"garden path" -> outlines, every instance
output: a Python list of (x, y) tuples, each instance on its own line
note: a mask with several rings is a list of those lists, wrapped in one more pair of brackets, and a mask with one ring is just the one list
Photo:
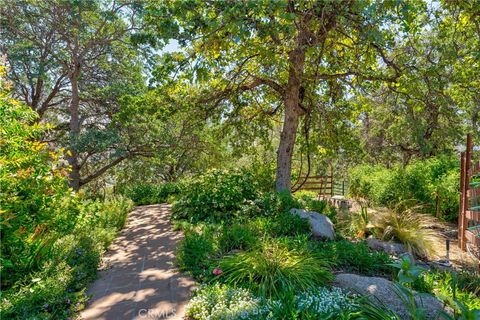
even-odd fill
[(139, 319), (184, 319), (184, 308), (194, 284), (193, 280), (179, 273), (174, 267), (175, 251), (177, 245), (182, 236), (181, 232), (173, 231), (169, 218), (171, 211), (169, 205), (165, 204), (141, 206), (134, 209), (129, 215), (126, 226), (110, 247), (104, 259), (105, 270), (100, 271), (100, 277), (90, 288), (87, 293), (93, 295), (86, 308), (81, 314), (82, 319), (108, 320)]

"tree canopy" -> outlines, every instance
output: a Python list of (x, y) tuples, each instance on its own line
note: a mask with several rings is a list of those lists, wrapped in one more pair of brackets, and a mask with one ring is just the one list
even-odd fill
[[(408, 164), (413, 159), (454, 152), (466, 132), (479, 133), (479, 7), (474, 2), (464, 1), (169, 1), (49, 1), (7, 0), (1, 8), (1, 49), (7, 60), (13, 95), (39, 114), (34, 121), (47, 122), (54, 126), (41, 138), (54, 146), (69, 149), (70, 181), (74, 189), (137, 179), (136, 171), (141, 170), (149, 181), (171, 181), (213, 167), (261, 166), (268, 170), (275, 166), (276, 190), (291, 190), (297, 176), (325, 172), (332, 166), (363, 162)], [(167, 43), (173, 43), (173, 49), (165, 50)]]

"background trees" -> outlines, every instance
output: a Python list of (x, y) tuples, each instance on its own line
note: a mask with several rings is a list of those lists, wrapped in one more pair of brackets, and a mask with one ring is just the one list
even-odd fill
[(6, 53), (11, 68), (10, 77), (15, 83), (16, 94), (39, 114), (39, 120), (46, 120), (56, 123), (58, 131), (50, 139), (69, 148), (69, 162), (72, 168), (70, 175), (70, 184), (76, 190), (82, 185), (97, 177), (114, 165), (131, 156), (129, 150), (121, 143), (118, 128), (112, 121), (112, 117), (118, 110), (118, 102), (120, 97), (127, 93), (140, 92), (144, 86), (137, 52), (132, 49), (129, 43), (129, 35), (140, 27), (137, 16), (138, 7), (132, 3), (111, 1), (85, 1), (75, 2), (50, 0), (41, 2), (35, 1), (6, 1), (1, 10), (1, 50)]
[[(219, 101), (228, 100), (219, 104), (228, 109), (241, 94), (243, 99), (258, 99), (266, 106), (264, 112), (275, 113), (280, 107), (283, 111), (284, 119), (277, 153), (276, 190), (290, 190), (292, 159), (299, 122), (311, 114), (322, 97), (329, 96), (332, 101), (346, 93), (346, 85), (375, 80), (393, 81), (400, 71), (388, 54), (388, 48), (395, 44), (394, 34), (395, 28), (388, 27), (391, 22), (405, 21), (409, 23), (412, 5), (401, 3), (396, 6), (350, 1), (288, 1), (274, 3), (257, 1), (253, 2), (202, 2), (163, 4), (153, 3), (150, 8), (149, 20), (159, 28), (168, 26), (178, 34), (178, 38), (195, 62), (194, 73), (197, 78), (214, 77)], [(383, 68), (379, 65), (378, 60), (383, 61)], [(236, 98), (230, 99), (233, 93)]]
[[(71, 185), (75, 189), (95, 181), (101, 185), (137, 179), (133, 171), (142, 170), (150, 182), (171, 181), (212, 167), (261, 166), (267, 172), (274, 162), (277, 190), (290, 190), (293, 176), (328, 172), (331, 166), (365, 161), (383, 164), (398, 162), (404, 165), (415, 159), (454, 151), (466, 131), (478, 131), (478, 7), (468, 2), (448, 2), (282, 1), (273, 3), (269, 1), (177, 1), (84, 1), (80, 2), (8, 0), (2, 8), (0, 45), (9, 62), (14, 95), (38, 113), (37, 121), (51, 122), (56, 126), (41, 138), (55, 145), (70, 149)], [(170, 40), (178, 44), (167, 52), (162, 49)]]

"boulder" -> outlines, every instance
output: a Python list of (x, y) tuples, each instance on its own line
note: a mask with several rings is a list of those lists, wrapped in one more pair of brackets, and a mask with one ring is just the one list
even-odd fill
[(289, 211), (293, 214), (297, 215), (302, 218), (308, 219), (311, 229), (312, 233), (314, 237), (325, 238), (332, 240), (335, 238), (334, 226), (330, 219), (326, 216), (322, 214), (316, 212), (312, 212), (306, 211), (302, 209), (292, 209)]
[(371, 237), (366, 239), (367, 246), (371, 249), (377, 251), (382, 251), (390, 254), (397, 255), (397, 256), (407, 252), (407, 251), (404, 245), (400, 243), (390, 242), (379, 240)]
[[(377, 277), (373, 277), (361, 276), (353, 274), (344, 273), (337, 275), (333, 285), (355, 294), (373, 296), (374, 302), (377, 301), (386, 306), (397, 313), (401, 319), (409, 319), (407, 307), (404, 305), (394, 289), (393, 282), (383, 278)], [(417, 306), (425, 308), (427, 317), (427, 319), (435, 319), (439, 311), (443, 310), (443, 304), (435, 296), (428, 294), (414, 292), (415, 299)]]

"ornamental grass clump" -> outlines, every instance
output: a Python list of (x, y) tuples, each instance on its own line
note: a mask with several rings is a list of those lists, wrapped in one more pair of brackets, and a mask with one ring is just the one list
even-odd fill
[(397, 241), (402, 243), (411, 251), (417, 255), (423, 257), (427, 257), (435, 253), (435, 243), (439, 241), (439, 236), (433, 228), (436, 223), (435, 219), (431, 216), (419, 213), (415, 210), (419, 207), (415, 207), (403, 210), (385, 210), (379, 211), (375, 218), (374, 223), (375, 228), (374, 231), (376, 236), (381, 239), (387, 241)]
[(260, 245), (258, 249), (239, 253), (226, 257), (220, 261), (220, 267), (223, 271), (222, 280), (229, 284), (248, 288), (260, 295), (273, 298), (277, 297), (284, 291), (306, 290), (319, 286), (324, 285), (332, 280), (332, 275), (328, 268), (328, 263), (320, 258), (314, 253), (302, 250), (290, 249), (276, 241), (272, 240)]

